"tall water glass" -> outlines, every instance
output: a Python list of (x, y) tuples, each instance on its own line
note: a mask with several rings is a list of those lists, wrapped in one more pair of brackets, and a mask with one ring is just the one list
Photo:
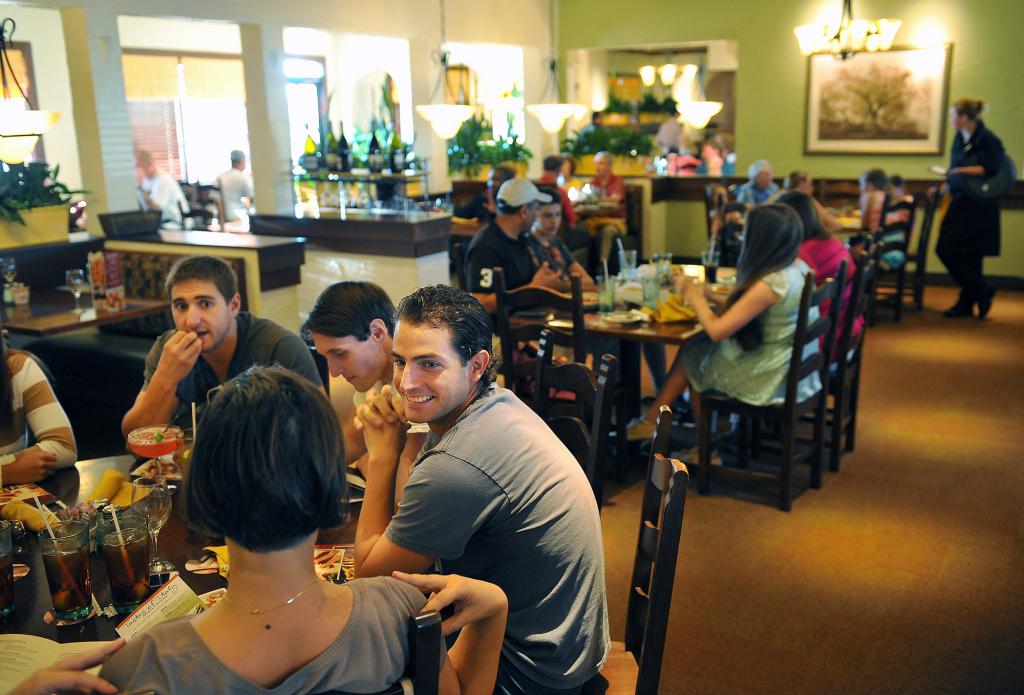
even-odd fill
[(598, 276), (597, 280), (598, 290), (598, 309), (600, 313), (609, 313), (615, 311), (615, 300), (617, 279), (613, 276)]
[(619, 251), (620, 273), (626, 281), (632, 281), (636, 279), (637, 255), (637, 250), (626, 250), (624, 249)]
[(152, 552), (152, 558), (149, 564), (149, 570), (151, 574), (162, 574), (174, 570), (175, 566), (170, 562), (159, 557), (158, 535), (160, 530), (169, 518), (171, 507), (171, 501), (170, 492), (167, 487), (165, 478), (161, 477), (140, 477), (132, 482), (132, 494), (131, 507), (134, 513), (148, 520)]
[(45, 528), (38, 536), (42, 559), (56, 617), (66, 624), (80, 622), (88, 617), (92, 608), (89, 544), (89, 524), (82, 520), (72, 520), (52, 527), (53, 538)]

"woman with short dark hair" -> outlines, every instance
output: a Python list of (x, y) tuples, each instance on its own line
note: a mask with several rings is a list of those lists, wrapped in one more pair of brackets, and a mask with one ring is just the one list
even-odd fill
[(995, 290), (987, 285), (983, 273), (984, 256), (998, 256), (1000, 249), (1000, 212), (998, 200), (984, 201), (969, 196), (964, 177), (992, 177), (1001, 169), (1005, 155), (1003, 145), (999, 138), (987, 128), (981, 118), (985, 103), (975, 99), (958, 99), (950, 110), (951, 123), (955, 131), (950, 158), (950, 166), (946, 171), (952, 199), (940, 229), (936, 252), (961, 290), (957, 303), (944, 314), (950, 318), (971, 316), (976, 303), (979, 317), (984, 320), (991, 308)]
[[(443, 624), (445, 634), (463, 628), (448, 657), (442, 652), (441, 693), (492, 692), (508, 604), (498, 586), (454, 576), (402, 575), (356, 580), (340, 586), (319, 580), (312, 564), (317, 532), (345, 521), (346, 494), (340, 426), (324, 394), (306, 380), (278, 367), (253, 367), (226, 384), (206, 410), (200, 423), (183, 492), (188, 522), (210, 533), (225, 536), (230, 559), (230, 585), (225, 597), (201, 615), (164, 623), (131, 641), (104, 666), (101, 676), (123, 691), (191, 692), (377, 692), (399, 679), (409, 658), (408, 621), (419, 612), (457, 603), (455, 615)], [(438, 592), (426, 605), (421, 590)]]

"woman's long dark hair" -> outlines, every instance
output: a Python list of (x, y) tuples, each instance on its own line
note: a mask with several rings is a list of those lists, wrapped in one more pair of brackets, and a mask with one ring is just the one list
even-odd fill
[[(796, 259), (802, 239), (802, 222), (794, 210), (786, 205), (773, 204), (756, 207), (747, 214), (744, 241), (737, 265), (737, 281), (735, 289), (729, 297), (726, 306), (731, 307), (750, 288), (765, 276), (788, 266)], [(755, 349), (763, 343), (763, 320), (759, 315), (740, 329), (734, 336), (744, 352)]]
[(799, 191), (789, 191), (779, 196), (777, 203), (791, 207), (801, 219), (803, 230), (802, 242), (814, 238), (826, 239), (830, 236), (821, 224), (820, 219), (812, 198), (808, 195)]

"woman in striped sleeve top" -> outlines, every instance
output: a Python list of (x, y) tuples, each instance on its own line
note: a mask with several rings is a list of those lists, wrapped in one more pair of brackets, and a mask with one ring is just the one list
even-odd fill
[[(77, 455), (75, 441), (70, 423), (40, 367), (28, 353), (9, 349), (0, 342), (0, 484), (7, 485), (33, 483), (48, 477), (55, 469), (73, 466)], [(29, 447), (29, 431), (37, 443)]]

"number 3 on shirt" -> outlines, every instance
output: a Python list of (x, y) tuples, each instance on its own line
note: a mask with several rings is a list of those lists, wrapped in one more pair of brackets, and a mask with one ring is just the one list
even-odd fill
[(482, 268), (480, 272), (481, 272), (480, 283), (480, 287), (486, 289), (491, 288), (493, 284), (493, 270), (490, 268)]

